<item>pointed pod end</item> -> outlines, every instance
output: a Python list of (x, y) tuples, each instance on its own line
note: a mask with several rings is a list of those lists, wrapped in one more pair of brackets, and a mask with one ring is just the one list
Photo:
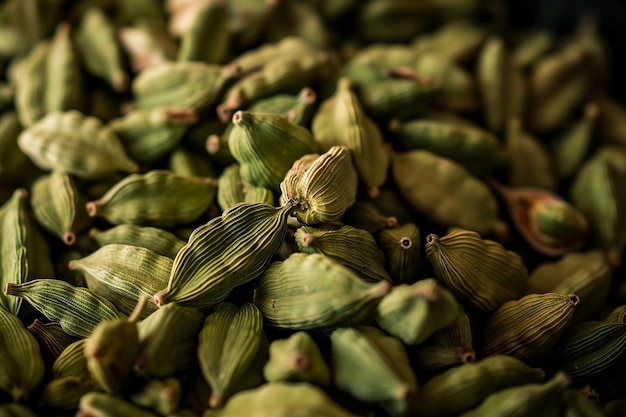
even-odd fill
[(223, 405), (222, 398), (221, 396), (217, 394), (212, 394), (209, 401), (209, 407), (215, 409), (215, 408), (219, 408)]
[(300, 91), (299, 96), (300, 100), (305, 103), (310, 104), (314, 103), (316, 101), (317, 97), (317, 96), (315, 92), (312, 88), (308, 87), (305, 87)]
[(128, 89), (129, 81), (129, 77), (124, 71), (119, 71), (112, 75), (110, 81), (112, 86), (115, 91), (120, 93), (124, 92)]
[(570, 294), (566, 297), (568, 297), (569, 301), (572, 306), (577, 306), (580, 302), (580, 298), (578, 295), (574, 294)]
[(435, 234), (431, 233), (426, 238), (426, 242), (427, 246), (429, 246), (437, 244), (439, 241), (439, 236)]
[(412, 247), (412, 241), (410, 237), (402, 237), (399, 241), (400, 248), (404, 250), (406, 250)]
[(97, 202), (93, 201), (92, 202), (88, 202), (85, 207), (87, 212), (90, 217), (95, 217), (97, 214), (98, 209), (98, 205)]
[(380, 298), (384, 297), (386, 295), (390, 292), (392, 288), (392, 283), (386, 279), (375, 284), (374, 289), (376, 296)]
[(599, 110), (599, 106), (594, 102), (590, 102), (585, 104), (584, 111), (584, 117), (588, 119), (594, 119), (598, 116)]
[(240, 110), (236, 112), (235, 112), (232, 117), (232, 123), (236, 125), (241, 125), (239, 124), (245, 123), (245, 112)]
[(376, 199), (380, 194), (380, 189), (377, 187), (376, 186), (368, 188), (367, 192), (368, 196), (372, 199)]
[(302, 238), (302, 245), (305, 247), (310, 247), (315, 241), (315, 237), (313, 234), (307, 233)]
[(458, 356), (462, 363), (467, 363), (474, 362), (476, 359), (476, 354), (473, 349), (460, 348), (458, 354)]
[(209, 154), (213, 155), (218, 153), (220, 149), (220, 139), (218, 135), (213, 134), (208, 137), (206, 141), (206, 149)]
[(154, 303), (160, 308), (161, 307), (165, 304), (163, 299), (164, 293), (166, 291), (160, 291), (154, 295), (153, 298)]
[(5, 295), (14, 295), (15, 291), (14, 292), (14, 287), (19, 284), (9, 283), (7, 283), (5, 286), (3, 291)]
[(127, 322), (133, 323), (137, 323), (145, 310), (146, 306), (148, 302), (148, 297), (141, 295), (133, 311), (129, 317)]
[(63, 242), (68, 246), (69, 246), (73, 245), (76, 241), (76, 236), (74, 232), (68, 231), (69, 232), (65, 232), (62, 237)]

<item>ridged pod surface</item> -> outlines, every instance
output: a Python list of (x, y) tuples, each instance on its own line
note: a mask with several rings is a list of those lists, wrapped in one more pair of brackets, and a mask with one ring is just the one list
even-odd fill
[(253, 185), (243, 179), (240, 172), (240, 165), (235, 163), (225, 167), (218, 179), (217, 196), (217, 202), (221, 209), (225, 210), (239, 203), (245, 202), (248, 203), (259, 203), (263, 202), (274, 205), (274, 193), (270, 189)]
[(129, 224), (122, 224), (106, 230), (91, 229), (88, 235), (97, 242), (101, 247), (106, 245), (113, 244), (131, 245), (149, 249), (161, 255), (174, 259), (179, 250), (187, 243), (171, 233), (163, 229), (147, 226), (141, 226)]
[(412, 223), (406, 223), (395, 227), (382, 230), (378, 235), (378, 245), (385, 252), (386, 266), (391, 278), (395, 284), (411, 284), (417, 281), (422, 270), (422, 263), (420, 231), (416, 224)]

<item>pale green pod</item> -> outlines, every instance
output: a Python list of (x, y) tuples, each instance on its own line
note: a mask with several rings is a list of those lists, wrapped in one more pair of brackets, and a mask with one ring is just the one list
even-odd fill
[[(317, 149), (317, 145), (309, 131), (305, 128), (294, 124), (288, 121), (280, 115), (268, 113), (255, 113), (239, 111), (233, 115), (232, 121), (234, 125), (228, 137), (228, 145), (232, 154), (241, 166), (240, 170), (242, 178), (254, 185), (278, 191), (281, 182), (295, 161), (305, 155), (315, 153)], [(278, 148), (282, 149), (280, 154), (274, 151)]]
[(488, 187), (460, 165), (451, 160), (436, 155), (428, 151), (408, 151), (410, 152), (394, 153), (392, 157), (392, 174), (400, 193), (414, 209), (425, 215), (443, 227), (455, 226), (475, 231), (481, 234), (507, 235), (508, 227), (498, 216), (499, 209), (497, 200)]
[(99, 385), (95, 380), (89, 377), (77, 377), (69, 376), (67, 377), (55, 378), (46, 384), (41, 395), (41, 399), (45, 405), (58, 409), (72, 411), (78, 408), (81, 397), (86, 394), (93, 391), (99, 391)]
[(52, 279), (37, 279), (21, 284), (7, 283), (3, 293), (25, 299), (37, 310), (50, 320), (59, 323), (65, 332), (71, 335), (83, 337), (88, 337), (100, 321), (117, 319), (124, 317), (111, 302), (90, 292), (87, 288), (75, 287), (63, 281)]
[(135, 370), (138, 375), (149, 377), (168, 377), (173, 375), (177, 372), (186, 370), (196, 363), (195, 359), (197, 350), (198, 336), (205, 316), (199, 309), (182, 307), (174, 302), (165, 305), (149, 316), (138, 324), (139, 338), (141, 343), (140, 352), (135, 364)]
[(366, 281), (391, 281), (391, 278), (385, 269), (385, 262), (384, 253), (379, 249), (373, 236), (367, 231), (350, 226), (343, 226), (336, 230), (325, 227), (302, 226), (295, 232), (295, 240), (299, 251), (305, 253), (319, 253), (338, 262), (354, 271)]
[(112, 23), (103, 11), (97, 7), (90, 7), (83, 13), (77, 35), (77, 44), (80, 49), (83, 61), (87, 70), (94, 75), (107, 81), (113, 88), (116, 92), (122, 92), (127, 90), (129, 81), (122, 62), (121, 49)]
[(100, 120), (94, 117), (88, 116), (76, 111), (50, 113), (37, 123), (22, 132), (18, 139), (19, 148), (40, 168), (48, 170), (59, 169), (76, 176), (94, 179), (108, 176), (118, 171), (129, 172), (134, 172), (138, 170), (138, 165), (127, 156), (121, 143), (112, 130), (102, 124)]
[(161, 415), (165, 415), (169, 416), (176, 413), (178, 409), (181, 397), (181, 385), (178, 379), (174, 378), (162, 379), (164, 380), (154, 379), (149, 380), (139, 391), (132, 394), (130, 398), (134, 404), (150, 409)]
[(155, 252), (160, 255), (173, 259), (186, 242), (180, 239), (173, 234), (163, 229), (147, 226), (141, 226), (129, 224), (122, 224), (105, 230), (91, 229), (88, 235), (101, 247), (112, 244), (129, 245), (145, 248)]
[(73, 245), (76, 241), (76, 233), (84, 230), (89, 226), (90, 220), (84, 207), (83, 199), (79, 192), (73, 179), (63, 171), (56, 170), (51, 173), (43, 176), (36, 180), (32, 185), (31, 208), (35, 219), (46, 229), (58, 237), (67, 245)]
[(133, 404), (116, 395), (98, 392), (89, 392), (81, 397), (78, 409), (78, 416), (105, 417), (157, 417), (160, 415), (149, 411), (141, 407)]
[(159, 254), (152, 250), (138, 246), (123, 244), (107, 244), (85, 257), (70, 261), (69, 266), (71, 270), (81, 271), (85, 277), (87, 286), (92, 293), (110, 300), (122, 314), (129, 315), (134, 309), (141, 297), (149, 298), (141, 317), (144, 318), (157, 309), (151, 297), (155, 293), (167, 285), (173, 262), (171, 258)]
[(39, 41), (17, 65), (15, 72), (15, 107), (21, 124), (25, 127), (30, 127), (43, 118), (46, 113), (45, 102), (42, 98), (45, 96), (46, 84), (46, 67), (51, 47), (51, 41)]
[(19, 183), (29, 174), (32, 169), (30, 162), (18, 146), (17, 139), (22, 131), (22, 127), (17, 115), (14, 111), (8, 111), (4, 110), (0, 116), (0, 184), (7, 185), (11, 185)]
[(89, 378), (89, 372), (87, 366), (87, 361), (84, 352), (84, 346), (87, 339), (80, 339), (66, 347), (52, 365), (52, 373), (54, 378), (57, 379), (66, 377), (85, 378)]
[(190, 223), (206, 213), (216, 194), (216, 180), (211, 178), (188, 177), (177, 175), (165, 170), (152, 170), (144, 174), (131, 174), (120, 181), (110, 189), (99, 199), (86, 204), (87, 213), (92, 217), (102, 217), (111, 223), (119, 225), (125, 223), (148, 226), (163, 227), (168, 227)]
[(551, 293), (543, 294), (529, 294), (517, 300), (509, 301), (496, 310), (487, 321), (484, 331), (483, 355), (505, 354), (513, 356), (529, 364), (535, 363), (547, 354), (556, 344), (560, 336), (570, 325), (575, 309), (581, 299), (575, 294), (568, 295)]
[(500, 36), (492, 36), (485, 41), (478, 57), (477, 70), (477, 83), (479, 88), (486, 125), (491, 131), (498, 132), (502, 130), (507, 115), (505, 114), (507, 97), (506, 73), (507, 57), (505, 41)]
[(352, 161), (352, 153), (346, 146), (334, 146), (322, 155), (307, 155), (294, 162), (284, 179), (280, 184), (282, 204), (296, 203), (293, 215), (301, 222), (307, 225), (336, 221), (344, 214), (347, 209), (355, 203), (358, 184), (357, 172)]
[(269, 264), (271, 257), (278, 252), (284, 239), (287, 228), (287, 219), (292, 209), (291, 205), (276, 209), (266, 203), (240, 203), (193, 231), (186, 244), (178, 253), (174, 261), (167, 287), (154, 295), (155, 302), (159, 307), (174, 301), (188, 307), (206, 308), (223, 301), (233, 288), (260, 276)]
[(360, 181), (365, 184), (371, 196), (376, 196), (378, 189), (386, 180), (389, 163), (389, 154), (386, 149), (381, 131), (375, 123), (367, 115), (363, 109), (356, 94), (352, 90), (352, 82), (346, 78), (341, 78), (338, 83), (334, 94), (322, 103), (312, 122), (312, 131), (315, 139), (325, 152), (334, 146), (346, 146), (352, 153), (355, 166), (358, 172)]
[(206, 417), (236, 417), (244, 415), (251, 417), (293, 417), (295, 413), (305, 416), (346, 417), (357, 417), (338, 405), (321, 389), (311, 384), (305, 383), (294, 383), (275, 382), (265, 384), (257, 388), (243, 391), (234, 395), (221, 410), (208, 410), (201, 416)]
[(390, 416), (402, 416), (407, 415), (413, 397), (417, 391), (418, 382), (410, 366), (408, 357), (402, 344), (398, 339), (386, 335), (379, 329), (367, 325), (354, 328), (343, 327), (335, 330), (330, 336), (332, 348), (332, 363), (333, 381), (336, 387), (349, 393), (356, 398), (367, 403), (378, 403)]
[(267, 324), (276, 327), (297, 330), (309, 330), (319, 332), (331, 330), (337, 327), (362, 324), (374, 319), (376, 306), (391, 289), (391, 283), (385, 280), (375, 283), (366, 282), (351, 270), (337, 262), (321, 254), (312, 254), (294, 253), (284, 261), (274, 263), (264, 272), (254, 293), (254, 302), (261, 311)]
[(203, 153), (199, 153), (182, 146), (177, 146), (170, 154), (168, 160), (168, 169), (174, 173), (182, 176), (201, 177), (217, 178), (218, 176), (217, 164), (207, 155)]
[(307, 332), (299, 331), (290, 336), (289, 338), (276, 340), (271, 343), (269, 347), (269, 358), (264, 367), (263, 372), (265, 379), (269, 382), (307, 382), (324, 387), (328, 386), (330, 382), (330, 371), (315, 341)]
[(283, 115), (289, 121), (294, 124), (306, 127), (308, 126), (314, 113), (317, 96), (314, 90), (308, 87), (304, 87), (300, 91), (298, 95), (278, 94), (264, 99), (260, 99), (250, 106), (247, 110), (251, 112), (268, 113), (274, 113)]
[(71, 29), (68, 23), (62, 23), (58, 25), (53, 38), (47, 58), (46, 66), (45, 95), (45, 107), (46, 113), (76, 109), (80, 109), (83, 103), (83, 94), (82, 75), (80, 65), (80, 59), (73, 45), (71, 38)]
[[(263, 356), (265, 362), (267, 355), (267, 343), (263, 330), (263, 317), (258, 309), (254, 304), (246, 303), (240, 306), (227, 302), (218, 305), (206, 318), (200, 332), (197, 355), (200, 366), (204, 377), (211, 387), (211, 397), (208, 404), (210, 408), (221, 408), (233, 394), (245, 389), (254, 388), (262, 383), (262, 367), (254, 369), (258, 356)], [(255, 374), (257, 378), (250, 378), (249, 372)]]
[(378, 245), (385, 252), (386, 267), (394, 284), (411, 284), (417, 281), (421, 273), (422, 269), (421, 240), (419, 228), (413, 223), (406, 223), (390, 229), (385, 229), (379, 232), (377, 241)]
[[(507, 250), (500, 244), (491, 240), (483, 239), (475, 232), (464, 230), (459, 230), (440, 238), (436, 235), (430, 234), (426, 239), (426, 255), (429, 261), (433, 266), (436, 278), (443, 282), (448, 288), (459, 300), (486, 312), (492, 312), (498, 309), (505, 302), (516, 299), (524, 293), (527, 286), (528, 271), (517, 253)], [(482, 267), (476, 268), (477, 263)]]
[(229, 6), (227, 2), (223, 1), (217, 1), (205, 4), (196, 12), (190, 25), (186, 30), (182, 37), (177, 59), (179, 61), (196, 61), (205, 62), (211, 64), (218, 64), (223, 63), (228, 54), (232, 34), (229, 29)]
[(0, 406), (0, 417), (37, 417), (37, 414), (30, 408), (24, 405), (16, 403), (7, 403)]
[(78, 340), (75, 336), (71, 336), (64, 332), (61, 326), (57, 323), (44, 323), (36, 318), (27, 328), (37, 340), (40, 346), (44, 359), (48, 362), (56, 360), (65, 349), (71, 344)]
[(458, 314), (459, 306), (453, 295), (447, 290), (439, 285), (435, 279), (428, 278), (409, 285), (403, 284), (392, 287), (391, 291), (381, 301), (377, 307), (376, 323), (384, 330), (409, 345), (416, 345), (424, 341), (436, 331), (452, 323)]
[(17, 317), (0, 306), (0, 390), (10, 393), (15, 402), (22, 401), (27, 398), (29, 392), (36, 388), (44, 377), (45, 366), (38, 343), (34, 336), (28, 331)]
[[(231, 63), (241, 69), (244, 74), (253, 72), (263, 67), (269, 62), (278, 60), (282, 56), (286, 55), (290, 57), (312, 54), (316, 49), (312, 47), (302, 39), (294, 36), (289, 36), (276, 43), (265, 43), (253, 49), (250, 49), (237, 56)], [(237, 0), (243, 3), (247, 2), (249, 7), (252, 3), (248, 0)]]
[(587, 103), (584, 109), (584, 113), (583, 118), (571, 124), (557, 136), (551, 144), (551, 149), (557, 171), (561, 178), (568, 178), (575, 174), (582, 164), (591, 146), (599, 108), (595, 103)]
[(487, 29), (483, 26), (471, 20), (462, 20), (464, 19), (447, 22), (430, 33), (421, 34), (414, 39), (412, 43), (414, 51), (418, 54), (428, 51), (433, 51), (444, 58), (457, 63), (463, 63), (474, 58), (479, 51), (488, 34)]
[(373, 65), (378, 68), (387, 70), (395, 68), (410, 67), (416, 62), (416, 54), (412, 47), (404, 44), (396, 44), (374, 43), (358, 50), (351, 60), (352, 63)]
[(238, 204), (243, 202), (248, 203), (266, 203), (272, 205), (274, 204), (274, 195), (273, 191), (267, 188), (252, 185), (241, 177), (240, 165), (236, 163), (226, 167), (218, 178), (217, 199), (218, 204), (223, 211)]
[(514, 357), (505, 355), (493, 355), (472, 363), (463, 364), (433, 377), (419, 388), (415, 401), (415, 407), (416, 415), (422, 417), (438, 417), (453, 416), (477, 406), (492, 393), (511, 387), (532, 383), (541, 382), (546, 374), (539, 368), (532, 368)]
[[(28, 208), (28, 192), (23, 189), (16, 189), (10, 199), (0, 207), (0, 228), (2, 232), (0, 236), (0, 284), (3, 290), (6, 285), (23, 283), (31, 279), (41, 276), (53, 276), (53, 271), (48, 244), (45, 238), (39, 230)], [(8, 297), (3, 292), (0, 298), (0, 307), (16, 315), (21, 311), (22, 298)]]

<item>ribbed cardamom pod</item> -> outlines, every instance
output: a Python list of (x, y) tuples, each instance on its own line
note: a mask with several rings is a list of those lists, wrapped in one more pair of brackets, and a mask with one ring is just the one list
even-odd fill
[(152, 410), (156, 412), (160, 415), (170, 415), (175, 414), (178, 410), (181, 397), (181, 385), (179, 380), (175, 378), (161, 379), (151, 379), (138, 391), (137, 391), (130, 396), (131, 401), (135, 404)]
[[(9, 200), (0, 207), (0, 254), (0, 284), (3, 290), (7, 284), (20, 284), (39, 276), (53, 276), (53, 271), (48, 244), (44, 237), (37, 227), (28, 207), (28, 192), (21, 188), (15, 190)], [(22, 302), (21, 298), (9, 297), (3, 292), (0, 296), (0, 307), (16, 315), (20, 312)]]
[(40, 177), (32, 184), (31, 207), (36, 220), (45, 228), (61, 239), (67, 246), (76, 243), (76, 233), (85, 229), (91, 224), (84, 207), (83, 199), (70, 175), (62, 171), (56, 170), (51, 173)]
[(330, 384), (330, 371), (315, 341), (307, 332), (301, 331), (295, 333), (286, 339), (274, 340), (269, 347), (269, 358), (264, 367), (263, 372), (265, 379), (269, 382), (308, 382), (320, 386), (325, 387)]
[(435, 376), (419, 388), (415, 401), (415, 414), (422, 417), (436, 417), (455, 416), (462, 412), (477, 406), (491, 394), (507, 388), (525, 384), (541, 382), (546, 374), (539, 368), (532, 368), (523, 362), (513, 357), (505, 355), (493, 355), (472, 363), (468, 363), (455, 367)]
[(379, 249), (373, 236), (367, 231), (349, 226), (343, 226), (338, 229), (323, 227), (302, 226), (295, 232), (295, 240), (299, 251), (305, 253), (319, 253), (335, 260), (358, 273), (364, 280), (377, 282), (384, 280), (391, 281), (391, 278), (385, 269), (385, 262), (384, 253)]
[(599, 250), (593, 250), (585, 252), (565, 254), (559, 261), (542, 263), (530, 274), (528, 282), (528, 293), (544, 293), (548, 292), (564, 294), (577, 294), (580, 298), (580, 302), (574, 313), (573, 324), (589, 319), (601, 309), (610, 290), (613, 279), (613, 269), (605, 253)]
[(180, 239), (173, 234), (163, 229), (153, 227), (128, 224), (122, 224), (105, 230), (91, 229), (88, 235), (101, 247), (112, 244), (131, 245), (148, 249), (168, 258), (174, 259), (179, 250), (184, 246), (186, 242)]
[(0, 306), (0, 390), (10, 393), (15, 402), (22, 401), (27, 398), (29, 392), (36, 388), (44, 377), (45, 366), (37, 340), (24, 326), (20, 320), (10, 312)]
[[(232, 121), (234, 125), (229, 135), (228, 144), (232, 154), (241, 166), (240, 171), (243, 179), (254, 185), (278, 191), (281, 182), (295, 161), (305, 155), (315, 153), (317, 149), (317, 145), (311, 134), (306, 128), (293, 124), (280, 115), (268, 113), (256, 113), (239, 111), (233, 115)], [(280, 153), (274, 152), (278, 148), (282, 149)]]
[(52, 365), (52, 373), (54, 378), (57, 379), (66, 377), (87, 378), (89, 377), (89, 372), (87, 366), (87, 360), (84, 353), (84, 346), (87, 339), (80, 339), (66, 347)]
[(18, 64), (15, 73), (15, 108), (22, 126), (29, 127), (33, 125), (46, 115), (46, 111), (44, 98), (46, 87), (46, 77), (47, 73), (46, 69), (48, 58), (51, 48), (51, 42), (46, 40), (42, 40), (32, 47), (28, 53)]
[(590, 102), (585, 105), (583, 118), (571, 124), (556, 137), (551, 143), (551, 149), (557, 171), (561, 178), (569, 178), (574, 175), (583, 163), (592, 142), (599, 108), (596, 103)]
[(63, 111), (73, 109), (81, 109), (83, 102), (83, 95), (82, 74), (80, 64), (80, 60), (71, 38), (71, 29), (69, 23), (60, 23), (57, 27), (53, 38), (47, 58), (46, 66), (45, 95), (45, 105), (46, 113), (57, 111)]
[(177, 146), (170, 154), (168, 160), (168, 169), (175, 174), (183, 176), (218, 178), (218, 164), (215, 162), (206, 154), (193, 151), (190, 147), (182, 146)]
[(393, 228), (398, 224), (398, 219), (394, 216), (382, 212), (373, 202), (379, 199), (369, 200), (358, 198), (357, 199), (354, 204), (346, 212), (342, 218), (342, 222), (357, 228), (365, 230), (371, 233), (375, 233), (381, 230)]
[(216, 179), (180, 176), (165, 170), (153, 170), (143, 174), (131, 174), (117, 183), (98, 200), (88, 202), (86, 206), (88, 214), (92, 217), (102, 217), (114, 224), (126, 223), (159, 227), (169, 227), (189, 223), (195, 220), (208, 210), (215, 197), (217, 185)]
[(489, 415), (495, 417), (520, 417), (527, 416), (548, 417), (560, 415), (562, 406), (561, 399), (563, 392), (571, 381), (565, 373), (560, 372), (544, 383), (535, 383), (520, 385), (498, 391), (490, 395), (477, 407), (470, 411), (461, 414), (460, 417), (476, 417)]
[(91, 334), (86, 340), (84, 346), (84, 352), (90, 376), (97, 381), (100, 388), (109, 393), (121, 394), (127, 390), (130, 379), (133, 374), (133, 366), (139, 354), (140, 344), (137, 323), (148, 299), (143, 296), (138, 303), (136, 308), (128, 319), (123, 318), (114, 320), (107, 320), (100, 323), (96, 326)]
[(190, 307), (205, 308), (223, 301), (233, 288), (260, 276), (269, 264), (271, 257), (278, 252), (284, 239), (287, 228), (287, 219), (292, 209), (291, 205), (275, 208), (266, 203), (241, 203), (221, 213), (222, 215), (195, 229), (189, 238), (188, 242), (178, 253), (174, 261), (167, 287), (154, 295), (155, 302), (159, 307), (174, 301), (182, 305)]
[(425, 215), (443, 227), (457, 226), (483, 234), (507, 235), (508, 226), (498, 218), (499, 207), (496, 198), (487, 186), (467, 171), (464, 167), (449, 159), (438, 156), (428, 151), (395, 152), (392, 157), (392, 171), (395, 182), (401, 194), (414, 209)]
[(406, 223), (393, 228), (380, 231), (377, 241), (379, 246), (385, 254), (386, 264), (387, 270), (394, 284), (411, 284), (417, 281), (422, 271), (421, 238), (419, 229), (415, 223)]
[(205, 62), (211, 64), (220, 64), (227, 58), (232, 35), (230, 31), (229, 6), (226, 2), (219, 1), (205, 4), (195, 13), (188, 27), (182, 37), (180, 46), (177, 57), (177, 61), (196, 61)]
[(263, 356), (263, 364), (266, 360), (268, 346), (266, 337), (263, 331), (263, 317), (258, 309), (254, 304), (248, 303), (238, 306), (229, 302), (219, 303), (206, 318), (199, 335), (198, 354), (199, 363), (204, 377), (211, 387), (211, 397), (208, 405), (212, 408), (221, 408), (233, 394), (245, 389), (253, 388), (261, 384), (263, 378), (262, 365), (256, 368), (259, 356)]
[(451, 123), (444, 121), (425, 119), (418, 119), (404, 122), (392, 121), (390, 127), (398, 144), (406, 151), (425, 150), (457, 162), (468, 170), (479, 175), (489, 173), (495, 169), (504, 165), (508, 157), (504, 148), (492, 133), (481, 128)]
[(488, 35), (487, 28), (469, 20), (453, 20), (444, 24), (432, 32), (421, 35), (412, 42), (413, 50), (418, 53), (426, 51), (435, 51), (437, 54), (454, 62), (461, 63), (471, 60), (480, 49)]
[(389, 154), (385, 148), (383, 137), (379, 128), (364, 112), (356, 94), (352, 90), (351, 80), (343, 78), (338, 81), (334, 95), (324, 101), (321, 105), (312, 122), (312, 131), (315, 138), (325, 152), (334, 146), (346, 146), (352, 153), (357, 171), (360, 179), (366, 186), (371, 196), (376, 196), (379, 187), (385, 182), (389, 163)]
[(169, 377), (180, 371), (184, 371), (191, 367), (195, 362), (198, 341), (197, 337), (201, 329), (204, 317), (203, 313), (199, 309), (182, 307), (173, 302), (163, 306), (138, 324), (139, 336), (141, 346), (135, 365), (135, 372), (141, 376), (152, 377)]
[(370, 403), (377, 403), (391, 416), (406, 416), (417, 390), (417, 380), (410, 366), (408, 357), (400, 340), (387, 335), (379, 329), (368, 326), (360, 326), (355, 328), (344, 327), (334, 330), (330, 337), (332, 346), (332, 368), (334, 385), (339, 389), (347, 392), (359, 400)]
[(391, 285), (389, 281), (384, 280), (377, 283), (366, 282), (354, 272), (336, 261), (321, 254), (294, 253), (284, 261), (272, 263), (261, 278), (254, 294), (254, 302), (261, 311), (267, 324), (276, 327), (297, 330), (328, 331), (340, 326), (348, 326), (366, 323), (374, 318), (376, 306), (384, 295), (390, 291)]
[(41, 399), (45, 405), (57, 409), (72, 411), (77, 409), (79, 405), (82, 396), (90, 392), (100, 390), (98, 382), (90, 377), (80, 377), (68, 376), (54, 379), (47, 383), (41, 395)]
[(81, 397), (76, 417), (88, 417), (92, 416), (103, 417), (158, 417), (159, 415), (134, 404), (126, 400), (119, 396), (107, 393), (95, 392), (89, 392)]
[(92, 74), (107, 81), (115, 91), (120, 92), (126, 91), (128, 87), (128, 76), (124, 69), (122, 62), (122, 55), (120, 45), (112, 23), (103, 11), (97, 7), (89, 7), (82, 15), (77, 35), (77, 44), (80, 50), (83, 61), (87, 70)]
[(30, 408), (26, 406), (16, 403), (8, 403), (0, 405), (0, 416), (5, 417), (37, 417), (37, 413), (36, 413)]
[(37, 319), (35, 319), (27, 328), (37, 340), (40, 346), (43, 355), (45, 360), (52, 362), (57, 359), (60, 354), (64, 351), (66, 347), (78, 340), (75, 336), (71, 336), (64, 332), (61, 326), (57, 323), (44, 323)]
[(428, 278), (409, 285), (403, 284), (392, 287), (390, 293), (383, 297), (377, 308), (376, 322), (381, 328), (409, 345), (415, 345), (424, 341), (434, 332), (446, 326), (456, 319), (458, 312), (459, 306), (453, 295), (446, 289), (440, 286), (434, 278)]
[[(517, 253), (507, 250), (500, 244), (492, 240), (482, 239), (478, 233), (465, 230), (460, 230), (441, 237), (431, 233), (426, 239), (426, 255), (434, 270), (436, 278), (443, 282), (450, 291), (462, 301), (485, 312), (492, 312), (498, 309), (505, 302), (516, 299), (525, 292), (527, 285), (528, 272), (520, 257)], [(480, 268), (475, 267), (480, 264)]]
[(517, 300), (507, 302), (495, 311), (487, 321), (484, 331), (483, 355), (504, 354), (510, 355), (530, 364), (535, 363), (546, 355), (555, 345), (563, 332), (569, 327), (576, 307), (581, 299), (575, 294), (568, 295), (551, 293), (543, 294), (529, 294)]
[(491, 131), (498, 132), (502, 130), (505, 120), (508, 115), (506, 113), (507, 91), (506, 67), (508, 57), (504, 40), (498, 36), (492, 36), (487, 39), (482, 47), (478, 57), (477, 70), (477, 83), (479, 88), (486, 125)]
[(94, 179), (107, 176), (117, 171), (134, 172), (138, 170), (137, 164), (128, 158), (122, 145), (117, 137), (111, 129), (103, 125), (101, 121), (94, 117), (84, 115), (78, 111), (51, 112), (38, 122), (22, 132), (18, 139), (19, 148), (40, 168), (47, 170), (58, 169), (77, 176)]
[(345, 212), (351, 206), (355, 203), (358, 184), (357, 172), (352, 162), (351, 152), (346, 146), (333, 146), (325, 153), (321, 155), (307, 155), (295, 161), (283, 180), (280, 184), (282, 204), (287, 204), (291, 201), (295, 201), (296, 205), (293, 214), (300, 222), (310, 225), (338, 220)]
[(246, 110), (255, 113), (271, 113), (283, 115), (288, 121), (294, 124), (306, 127), (308, 126), (312, 117), (317, 96), (314, 90), (308, 87), (304, 87), (300, 91), (298, 95), (280, 94), (256, 101)]
[(228, 166), (224, 169), (218, 179), (217, 198), (218, 204), (223, 211), (241, 202), (252, 203), (259, 203), (264, 202), (271, 205), (274, 205), (274, 195), (273, 191), (267, 188), (256, 186), (251, 184), (242, 178), (239, 164), (235, 163)]
[[(108, 244), (82, 258), (70, 261), (69, 269), (80, 271), (84, 274), (87, 286), (92, 293), (112, 301), (119, 311), (126, 315), (131, 313), (142, 296), (151, 298), (153, 294), (167, 284), (172, 264), (172, 259), (158, 254), (152, 250), (130, 245), (118, 244)], [(149, 299), (140, 318), (145, 318), (151, 313), (157, 310), (157, 306)]]
[(284, 416), (293, 415), (295, 409), (304, 416), (310, 416), (322, 415), (326, 417), (357, 417), (338, 405), (321, 389), (309, 383), (293, 383), (275, 382), (265, 384), (257, 388), (243, 391), (235, 394), (221, 410), (207, 410), (202, 417), (233, 417), (250, 414), (251, 410), (258, 415)]
[(104, 298), (96, 295), (86, 288), (76, 287), (63, 281), (54, 279), (35, 279), (22, 284), (7, 283), (4, 289), (5, 294), (25, 299), (34, 308), (50, 320), (59, 323), (65, 332), (73, 336), (88, 337), (100, 321), (112, 320), (124, 317), (111, 302)]
[(20, 149), (17, 142), (17, 139), (22, 131), (22, 127), (15, 111), (5, 110), (0, 116), (0, 184), (5, 185), (19, 184), (22, 181), (30, 176), (33, 169), (34, 168), (26, 156)]

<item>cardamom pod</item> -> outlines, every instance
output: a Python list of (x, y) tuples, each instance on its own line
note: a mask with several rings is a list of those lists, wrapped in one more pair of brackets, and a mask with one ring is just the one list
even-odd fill
[(181, 397), (181, 385), (178, 379), (174, 378), (162, 379), (151, 379), (139, 390), (132, 394), (130, 398), (133, 403), (142, 407), (150, 409), (161, 415), (170, 415), (175, 414), (178, 410)]
[(180, 239), (173, 234), (163, 229), (147, 226), (141, 226), (129, 224), (122, 224), (102, 231), (94, 228), (90, 230), (89, 235), (101, 247), (112, 244), (131, 245), (148, 249), (158, 254), (169, 258), (174, 259), (179, 250), (187, 243)]
[(116, 395), (99, 392), (89, 392), (81, 397), (78, 410), (76, 417), (83, 417), (93, 416), (102, 417), (111, 416), (120, 417), (158, 417), (158, 414), (146, 410), (142, 407), (135, 405)]
[(51, 48), (51, 42), (47, 40), (43, 40), (36, 43), (19, 63), (15, 73), (15, 108), (21, 124), (25, 127), (29, 127), (35, 124), (46, 115), (45, 101), (41, 98), (45, 96), (46, 86), (46, 78), (47, 72), (46, 68)]
[(71, 37), (71, 29), (69, 23), (60, 23), (57, 27), (47, 55), (45, 89), (45, 107), (46, 113), (76, 109), (81, 109), (83, 102), (83, 94), (82, 75), (80, 65), (80, 60), (73, 44)]
[(186, 30), (182, 37), (177, 59), (179, 61), (196, 61), (205, 62), (211, 64), (219, 64), (223, 62), (228, 55), (231, 41), (231, 34), (229, 26), (229, 5), (224, 2), (211, 2), (203, 5), (193, 17), (190, 26)]
[(54, 379), (46, 384), (41, 395), (42, 402), (46, 405), (58, 409), (69, 411), (75, 411), (79, 406), (80, 400), (82, 396), (99, 390), (99, 386), (97, 381), (90, 377), (80, 377), (68, 376)]
[(487, 39), (482, 47), (478, 57), (477, 70), (477, 82), (482, 100), (482, 105), (485, 116), (485, 124), (491, 131), (498, 132), (502, 130), (506, 116), (507, 87), (506, 82), (506, 67), (508, 57), (504, 40), (498, 36), (492, 36)]
[(71, 336), (64, 332), (61, 326), (57, 323), (44, 323), (37, 319), (35, 319), (27, 328), (37, 340), (41, 349), (43, 355), (47, 362), (52, 362), (56, 360), (66, 347), (78, 340), (75, 336)]
[(272, 205), (274, 204), (274, 193), (270, 189), (253, 185), (242, 178), (239, 164), (235, 163), (225, 167), (218, 179), (217, 196), (217, 202), (221, 209), (225, 210), (241, 202), (252, 203), (259, 203), (263, 202)]
[(422, 273), (422, 268), (421, 241), (419, 228), (413, 223), (406, 223), (391, 229), (383, 229), (378, 235), (377, 241), (379, 246), (385, 254), (386, 263), (386, 267), (394, 284), (412, 284), (416, 282)]
[(590, 102), (585, 105), (584, 110), (583, 118), (567, 126), (551, 143), (551, 149), (555, 165), (560, 178), (569, 178), (575, 174), (582, 164), (589, 150), (592, 141), (599, 109), (599, 107), (596, 103)]

